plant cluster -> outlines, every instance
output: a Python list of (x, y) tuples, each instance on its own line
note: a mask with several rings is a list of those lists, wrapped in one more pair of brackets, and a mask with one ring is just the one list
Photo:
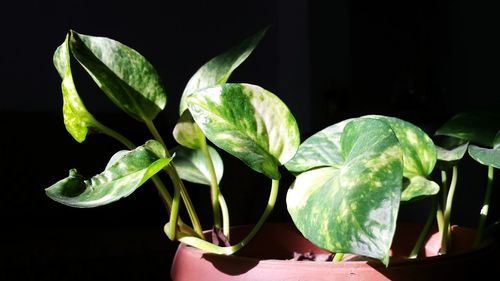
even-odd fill
[[(63, 113), (66, 129), (78, 143), (84, 141), (90, 130), (113, 137), (126, 148), (113, 155), (103, 171), (87, 180), (73, 168), (68, 176), (46, 189), (46, 194), (53, 200), (72, 207), (87, 208), (105, 205), (129, 195), (148, 180), (153, 182), (170, 214), (164, 229), (169, 238), (216, 254), (232, 254), (248, 244), (266, 220), (275, 205), (281, 176), (279, 167), (283, 165), (297, 178), (287, 192), (287, 208), (295, 224), (305, 237), (320, 247), (336, 253), (334, 260), (341, 260), (344, 252), (376, 258), (387, 264), (400, 204), (428, 197), (433, 198), (433, 209), (411, 256), (415, 257), (428, 230), (436, 217), (443, 238), (442, 253), (446, 253), (450, 234), (450, 213), (457, 180), (457, 162), (468, 150), (473, 159), (488, 167), (488, 187), (480, 221), (477, 244), (482, 240), (492, 186), (493, 168), (500, 168), (500, 142), (498, 120), (492, 115), (462, 114), (449, 121), (437, 133), (459, 141), (447, 142), (445, 148), (437, 147), (425, 132), (411, 123), (394, 117), (371, 115), (348, 119), (328, 127), (301, 142), (297, 123), (287, 106), (276, 95), (257, 85), (227, 82), (231, 74), (252, 52), (267, 31), (262, 30), (206, 63), (191, 77), (184, 90), (179, 106), (179, 119), (172, 133), (179, 146), (168, 148), (154, 122), (155, 117), (165, 109), (167, 97), (160, 78), (152, 65), (136, 51), (112, 39), (83, 35), (71, 30), (54, 54), (54, 64), (62, 79)], [(230, 217), (226, 202), (219, 186), (223, 175), (223, 164), (218, 148), (242, 160), (253, 171), (265, 174), (271, 181), (268, 203), (257, 223), (246, 237), (235, 244), (230, 243)], [(86, 108), (76, 89), (71, 68), (73, 58), (77, 61), (112, 102), (134, 119), (145, 124), (153, 138), (138, 146), (123, 135), (99, 122)], [(192, 182), (209, 186), (213, 218), (213, 241), (205, 236), (184, 181)], [(478, 117), (494, 119), (488, 128), (477, 128)], [(439, 185), (430, 176), (438, 168), (442, 170), (442, 180)], [(189, 223), (185, 222), (178, 213), (182, 207), (187, 211)], [(170, 185), (163, 183), (166, 176)], [(448, 183), (449, 170), (452, 175)]]

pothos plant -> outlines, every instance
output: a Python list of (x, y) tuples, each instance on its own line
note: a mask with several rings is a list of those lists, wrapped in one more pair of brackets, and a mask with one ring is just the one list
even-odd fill
[[(232, 72), (248, 57), (265, 34), (263, 29), (202, 66), (189, 80), (182, 94), (179, 106), (179, 119), (172, 134), (178, 145), (172, 148), (166, 146), (165, 135), (157, 130), (153, 120), (166, 106), (166, 91), (154, 67), (138, 52), (112, 39), (85, 35), (70, 30), (65, 40), (54, 53), (54, 64), (62, 80), (63, 108), (64, 123), (68, 131), (78, 143), (84, 141), (90, 131), (107, 135), (117, 140), (126, 150), (119, 151), (111, 157), (103, 172), (87, 179), (72, 168), (68, 176), (46, 189), (47, 195), (55, 201), (74, 207), (87, 208), (109, 204), (129, 195), (150, 179), (156, 187), (169, 213), (164, 229), (169, 238), (216, 254), (232, 254), (248, 244), (264, 223), (275, 205), (281, 176), (279, 167), (283, 165), (297, 177), (287, 193), (287, 208), (295, 224), (305, 237), (320, 247), (336, 253), (334, 260), (341, 260), (343, 253), (352, 253), (379, 259), (387, 265), (400, 204), (429, 196), (436, 199), (440, 193), (445, 198), (453, 198), (454, 179), (449, 189), (444, 179), (442, 187), (430, 178), (439, 159), (454, 163), (457, 154), (463, 155), (463, 145), (456, 151), (440, 153), (429, 136), (416, 126), (398, 118), (376, 115), (369, 115), (342, 121), (313, 135), (301, 144), (298, 126), (288, 107), (277, 96), (257, 85), (227, 82)], [(243, 240), (231, 244), (229, 212), (220, 185), (223, 173), (223, 163), (217, 149), (221, 149), (243, 161), (252, 170), (268, 177), (271, 183), (267, 205), (254, 227)], [(144, 124), (149, 129), (152, 138), (138, 147), (122, 134), (100, 123), (86, 108), (76, 89), (71, 69), (74, 58), (80, 64), (111, 101), (134, 119)], [(209, 186), (213, 218), (213, 240), (205, 236), (184, 181), (192, 182)], [(430, 218), (437, 218), (444, 237), (448, 237), (450, 203), (437, 200)], [(492, 151), (488, 150), (486, 159), (480, 155), (481, 162), (498, 168), (498, 133)], [(454, 123), (443, 128), (440, 133), (457, 135), (462, 127)], [(180, 208), (185, 208), (190, 221), (186, 223), (179, 215)], [(424, 236), (433, 220), (429, 219), (420, 237)], [(418, 252), (424, 238), (416, 242), (414, 253)], [(477, 147), (470, 146), (471, 155), (483, 154), (473, 152)]]

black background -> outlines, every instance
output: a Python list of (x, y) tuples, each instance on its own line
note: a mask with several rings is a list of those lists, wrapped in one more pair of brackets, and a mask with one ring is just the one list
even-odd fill
[[(65, 176), (70, 168), (76, 167), (85, 175), (90, 176), (100, 171), (112, 154), (123, 147), (103, 136), (93, 135), (79, 145), (66, 133), (62, 122), (60, 80), (52, 64), (52, 54), (70, 28), (86, 34), (113, 38), (139, 51), (156, 67), (165, 84), (168, 95), (167, 110), (154, 121), (169, 141), (177, 116), (177, 104), (185, 84), (199, 66), (247, 36), (268, 25), (270, 29), (264, 39), (249, 59), (235, 71), (230, 81), (258, 84), (280, 96), (288, 105), (298, 120), (303, 139), (314, 132), (343, 119), (366, 114), (384, 114), (399, 117), (417, 124), (430, 134), (447, 119), (464, 109), (499, 106), (498, 82), (500, 60), (498, 34), (500, 22), (498, 5), (481, 1), (305, 1), (263, 1), (31, 1), (5, 1), (0, 7), (1, 50), (0, 55), (0, 153), (1, 158), (0, 229), (0, 280), (68, 280), (114, 278), (154, 280), (167, 280), (171, 259), (177, 244), (168, 241), (162, 230), (168, 218), (153, 187), (147, 184), (129, 197), (109, 206), (82, 210), (59, 205), (45, 196), (44, 189)], [(269, 182), (223, 153), (226, 165), (222, 188), (228, 200), (234, 224), (255, 223), (265, 205)], [(144, 127), (117, 110), (82, 71), (74, 69), (79, 92), (88, 108), (98, 119), (140, 143), (149, 138)], [(453, 222), (474, 227), (486, 178), (465, 176), (485, 174), (485, 170), (466, 161), (463, 176), (453, 211)], [(208, 189), (190, 184), (204, 227), (210, 225)], [(289, 221), (284, 202), (285, 191), (292, 179), (285, 174), (278, 204), (269, 221)], [(420, 220), (426, 213), (426, 202), (402, 207), (401, 219)], [(492, 219), (500, 219), (498, 207), (492, 206)], [(500, 200), (496, 191), (493, 200)]]

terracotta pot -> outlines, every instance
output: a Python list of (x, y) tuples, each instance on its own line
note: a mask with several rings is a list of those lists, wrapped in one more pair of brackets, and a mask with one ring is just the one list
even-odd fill
[[(497, 244), (491, 243), (479, 249), (473, 250), (469, 247), (474, 237), (474, 231), (463, 227), (453, 227), (453, 251), (446, 256), (436, 256), (441, 242), (438, 233), (433, 233), (429, 238), (419, 258), (412, 260), (403, 258), (409, 253), (420, 230), (420, 226), (413, 224), (402, 224), (398, 225), (392, 249), (389, 267), (386, 267), (377, 260), (363, 261), (344, 261), (339, 263), (290, 260), (295, 252), (303, 253), (311, 251), (317, 254), (326, 253), (308, 241), (290, 224), (266, 224), (250, 244), (236, 255), (226, 256), (205, 253), (197, 249), (181, 244), (178, 248), (172, 265), (171, 276), (174, 281), (233, 280), (338, 280), (459, 280), (473, 280), (486, 273), (499, 274), (500, 265), (494, 250), (498, 250)], [(233, 241), (240, 239), (249, 231), (250, 226), (235, 227), (231, 233)]]

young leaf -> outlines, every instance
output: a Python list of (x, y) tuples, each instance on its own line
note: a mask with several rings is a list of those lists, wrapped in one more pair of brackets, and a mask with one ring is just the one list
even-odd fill
[(258, 32), (252, 36), (244, 40), (239, 44), (222, 54), (212, 59), (205, 64), (191, 77), (186, 86), (182, 95), (179, 107), (179, 114), (182, 114), (187, 108), (186, 100), (187, 96), (204, 88), (213, 86), (225, 83), (229, 78), (232, 73), (240, 64), (244, 62), (253, 51), (264, 35), (267, 30), (267, 28)]
[[(178, 146), (170, 151), (175, 154), (173, 161), (180, 177), (187, 181), (207, 185), (211, 185), (211, 178), (209, 170), (206, 163), (206, 160), (202, 151), (198, 149), (195, 150), (186, 148), (182, 146)], [(213, 147), (208, 146), (209, 153), (214, 165), (217, 182), (219, 183), (223, 175), (223, 163), (221, 158), (217, 151)]]
[(201, 148), (204, 142), (206, 142), (205, 137), (203, 133), (199, 127), (195, 122), (189, 110), (186, 110), (181, 116), (175, 127), (174, 126), (173, 135), (176, 141), (183, 146), (193, 149), (197, 149)]
[(166, 166), (170, 162), (171, 158), (166, 158), (164, 147), (158, 142), (153, 140), (147, 142), (142, 146), (127, 152), (120, 151), (112, 157), (105, 170), (101, 173), (85, 181), (83, 176), (79, 175), (75, 169), (71, 170), (68, 177), (58, 182), (46, 189), (47, 196), (58, 202), (69, 206), (83, 208), (88, 208), (100, 206), (111, 203), (129, 195), (151, 177)]
[(353, 253), (380, 259), (386, 263), (394, 232), (401, 194), (403, 174), (403, 153), (396, 136), (386, 123), (374, 119), (360, 118), (347, 123), (340, 138), (326, 143), (318, 141), (316, 149), (312, 144), (307, 146), (315, 150), (322, 150), (333, 156), (331, 165), (322, 162), (320, 168), (310, 170), (298, 175), (295, 181), (288, 191), (286, 200), (288, 210), (295, 224), (305, 237), (317, 245), (332, 252)]
[(401, 201), (408, 201), (420, 198), (421, 197), (433, 195), (438, 193), (441, 187), (437, 183), (426, 178), (421, 176), (415, 176), (410, 178), (408, 183), (403, 186), (403, 190), (401, 196)]
[(489, 111), (475, 111), (473, 112), (467, 112), (461, 113), (455, 116), (448, 121), (440, 128), (436, 131), (436, 135), (444, 135), (458, 138), (487, 147), (493, 147), (494, 140), (497, 133), (500, 129), (500, 113)]
[(68, 40), (69, 36), (66, 36), (65, 42), (56, 49), (53, 58), (53, 62), (59, 74), (63, 80), (61, 86), (63, 97), (63, 113), (64, 123), (67, 130), (76, 141), (83, 142), (87, 135), (89, 128), (100, 131), (103, 126), (88, 112), (77, 92), (73, 79), (71, 70)]
[(71, 31), (70, 44), (71, 51), (75, 57), (90, 75), (97, 84), (111, 100), (115, 104), (131, 116), (136, 119), (144, 122), (153, 120), (160, 111), (165, 107), (166, 101), (166, 95), (162, 84), (156, 71), (150, 63), (141, 55), (136, 51), (114, 40), (107, 38), (84, 35)]
[(456, 146), (449, 149), (447, 148), (436, 145), (437, 157), (438, 161), (437, 162), (437, 167), (442, 170), (447, 170), (456, 165), (458, 161), (462, 159), (466, 152), (470, 143), (466, 142)]
[(479, 147), (474, 145), (470, 145), (468, 151), (470, 156), (475, 160), (481, 164), (488, 166), (492, 166), (498, 169), (500, 169), (500, 149), (491, 149)]
[(296, 151), (300, 142), (298, 127), (294, 117), (284, 103), (273, 94), (258, 86), (246, 84), (224, 84), (201, 90), (187, 98), (187, 105), (194, 119), (209, 140), (222, 149), (245, 162), (249, 167), (273, 179), (280, 179), (278, 166), (285, 163), (292, 158)]

